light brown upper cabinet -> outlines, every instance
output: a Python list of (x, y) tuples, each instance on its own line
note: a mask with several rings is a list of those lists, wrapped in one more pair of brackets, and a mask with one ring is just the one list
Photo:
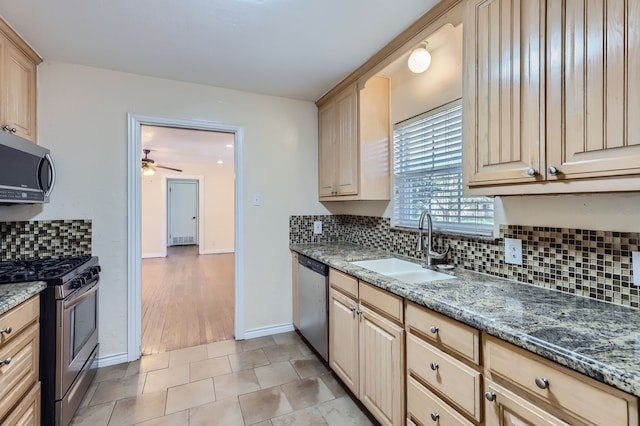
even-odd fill
[(389, 81), (386, 77), (375, 76), (368, 80), (361, 90), (357, 82), (350, 85), (330, 99), (318, 106), (319, 142), (319, 200), (324, 201), (353, 200), (388, 200), (390, 196), (390, 167), (389, 163), (390, 135), (389, 102)]
[(37, 96), (36, 92), (37, 78), (37, 66), (42, 60), (5, 22), (0, 19), (0, 129), (17, 135), (33, 142), (37, 142)]
[(630, 0), (595, 1), (493, 0), (468, 0), (464, 20), (465, 44), (465, 178), (469, 194), (492, 194), (555, 193), (634, 190), (640, 183), (640, 140), (634, 137), (640, 129), (640, 33), (633, 24), (640, 19), (640, 5)]

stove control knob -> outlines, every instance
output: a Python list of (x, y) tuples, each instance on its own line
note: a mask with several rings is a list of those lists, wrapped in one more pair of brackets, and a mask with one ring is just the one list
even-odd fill
[(91, 272), (94, 276), (98, 274), (101, 270), (100, 266), (94, 266), (91, 268)]
[(74, 289), (78, 289), (82, 287), (83, 285), (84, 280), (81, 278), (77, 278), (71, 281), (71, 288)]

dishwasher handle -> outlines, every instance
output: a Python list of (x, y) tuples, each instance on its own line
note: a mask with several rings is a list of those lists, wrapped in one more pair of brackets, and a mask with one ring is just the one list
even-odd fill
[(328, 276), (329, 272), (329, 267), (322, 263), (310, 258), (303, 255), (298, 255), (298, 261), (299, 265), (303, 266), (323, 276)]

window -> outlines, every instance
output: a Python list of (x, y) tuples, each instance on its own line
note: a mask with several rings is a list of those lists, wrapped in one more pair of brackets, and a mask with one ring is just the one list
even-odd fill
[(462, 161), (462, 100), (457, 100), (394, 125), (394, 225), (404, 227), (417, 227), (420, 215), (425, 208), (430, 213), (436, 229), (468, 234), (491, 235), (493, 230), (493, 199), (480, 196), (463, 196)]

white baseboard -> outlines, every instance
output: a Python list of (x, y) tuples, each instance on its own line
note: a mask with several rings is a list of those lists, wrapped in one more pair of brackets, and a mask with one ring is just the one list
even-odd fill
[(253, 338), (260, 337), (288, 332), (294, 330), (293, 324), (289, 323), (284, 324), (276, 325), (265, 327), (252, 329), (244, 331), (244, 339), (249, 339)]
[(228, 248), (224, 249), (210, 249), (203, 250), (198, 254), (220, 254), (233, 253), (236, 251), (232, 248)]
[(141, 256), (143, 259), (148, 258), (157, 258), (166, 257), (166, 253), (145, 253)]
[(96, 359), (97, 365), (99, 368), (118, 364), (127, 363), (128, 361), (128, 354), (125, 352), (121, 353), (108, 355), (101, 356)]

